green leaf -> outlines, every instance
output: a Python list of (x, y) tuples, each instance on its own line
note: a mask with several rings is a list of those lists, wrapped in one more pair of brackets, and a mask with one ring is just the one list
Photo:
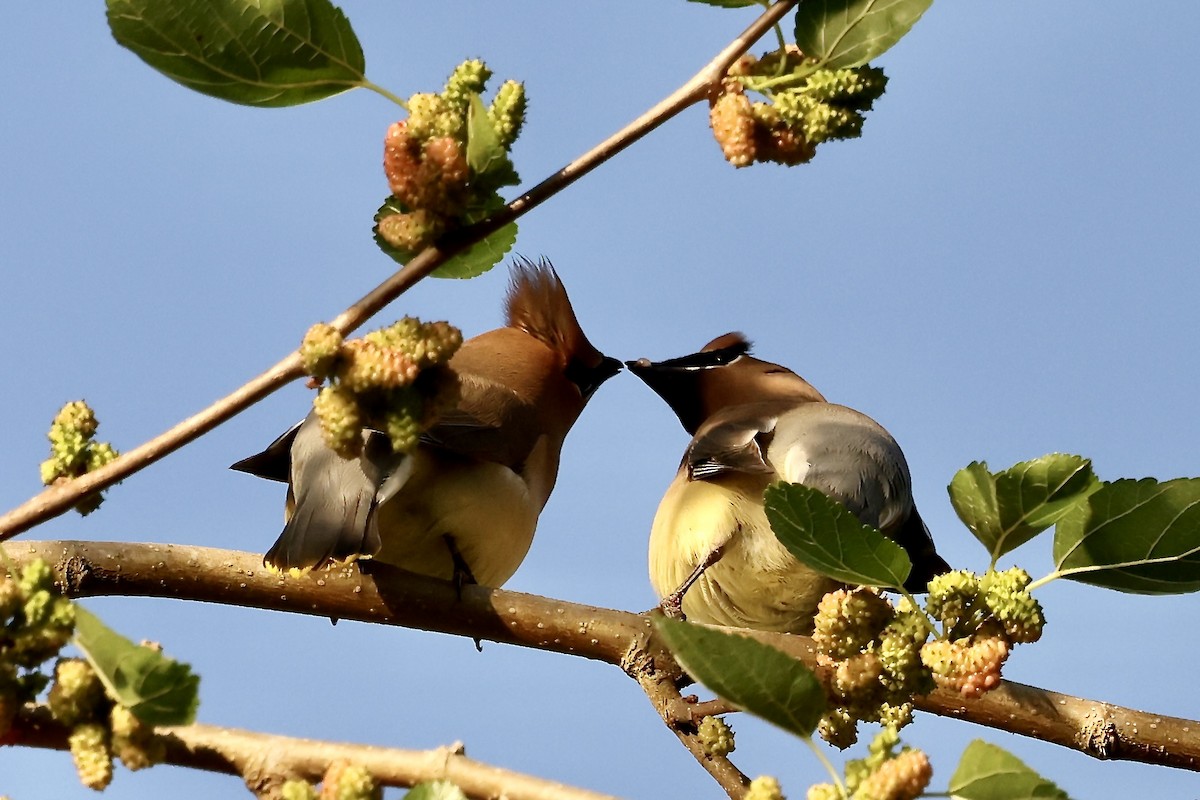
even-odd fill
[(872, 526), (865, 525), (844, 506), (818, 490), (804, 485), (779, 482), (768, 487), (764, 496), (766, 514), (773, 530), (780, 541), (798, 560), (825, 575), (844, 582), (862, 585), (896, 588), (902, 587), (911, 570), (911, 561), (903, 548), (888, 539)]
[(1016, 757), (996, 746), (981, 740), (974, 740), (965, 750), (949, 783), (949, 795), (957, 800), (1068, 800), (1068, 795), (1053, 783), (1037, 774)]
[(142, 722), (154, 725), (177, 725), (193, 723), (199, 702), (198, 696), (199, 676), (192, 673), (188, 665), (169, 658), (151, 648), (138, 645), (107, 627), (100, 619), (82, 607), (77, 605), (75, 642), (97, 673), (112, 698), (127, 708)]
[(466, 159), (471, 171), (472, 190), (477, 194), (492, 192), (502, 187), (519, 184), (519, 178), (505, 148), (502, 144), (489, 114), (478, 94), (471, 92), (468, 110)]
[(506, 159), (507, 155), (488, 113), (478, 93), (470, 92), (469, 97), (467, 131), (467, 145), (466, 156), (467, 162), (474, 176), (486, 174), (498, 162)]
[(1021, 463), (999, 473), (991, 474), (985, 462), (974, 462), (955, 474), (948, 488), (952, 504), (960, 518), (988, 550), (994, 560), (1016, 548), (1055, 523), (1089, 494), (1097, 490), (1101, 484), (1093, 472), (1090, 460), (1077, 455), (1052, 454)]
[(404, 800), (468, 800), (467, 796), (459, 787), (447, 781), (440, 780), (417, 784), (404, 794)]
[(326, 0), (207, 0), (203, 2), (165, 2), (161, 0), (107, 0), (109, 26), (116, 40), (159, 72), (193, 90), (238, 104), (268, 107), (283, 107), (315, 101), (365, 84), (365, 62), (359, 42), (343, 12)]
[(825, 710), (826, 702), (825, 692), (815, 674), (803, 664), (772, 647), (742, 635), (680, 621), (659, 618), (655, 620), (656, 627), (679, 662), (689, 675), (725, 699), (798, 736), (809, 738)]
[(1200, 478), (1178, 479), (1162, 482), (1147, 478), (1140, 480), (1121, 480), (1105, 484), (1059, 521), (1054, 542), (1055, 576), (1130, 593), (1149, 594), (1185, 593), (1200, 590)]
[[(502, 260), (516, 242), (518, 227), (513, 221), (485, 237), (466, 250), (454, 256), (431, 273), (431, 277), (462, 279), (473, 278), (488, 271)], [(406, 264), (417, 254), (395, 248), (380, 236), (376, 225), (374, 236), (377, 246), (392, 259), (401, 264)], [(504, 205), (504, 201), (494, 194), (486, 204), (466, 213), (467, 224), (484, 219), (491, 213)], [(389, 196), (376, 213), (374, 219), (377, 224), (384, 216), (408, 211), (395, 196)]]
[(933, 0), (805, 0), (798, 9), (795, 25), (796, 43), (805, 55), (817, 59), (818, 67), (832, 69), (859, 66), (875, 58), (889, 49), (906, 34), (931, 4)]

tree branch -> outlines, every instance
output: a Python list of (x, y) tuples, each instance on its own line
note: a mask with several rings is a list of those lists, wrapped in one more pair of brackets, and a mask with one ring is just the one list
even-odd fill
[[(331, 762), (343, 759), (367, 769), (379, 785), (405, 787), (428, 781), (445, 780), (457, 785), (468, 797), (488, 800), (502, 796), (511, 800), (616, 800), (613, 796), (573, 787), (486, 764), (468, 758), (461, 744), (420, 751), (303, 739), (200, 724), (156, 728), (154, 736), (165, 745), (165, 763), (238, 776), (259, 796), (277, 796), (285, 780), (299, 778), (315, 783), (320, 781)], [(66, 751), (70, 729), (54, 720), (46, 708), (21, 708), (6, 739), (28, 746)]]
[[(451, 234), (420, 253), (397, 272), (334, 319), (331, 324), (345, 335), (356, 329), (384, 307), (452, 257), (542, 203), (696, 102), (703, 100), (714, 83), (720, 80), (729, 66), (796, 4), (797, 0), (781, 0), (766, 11), (686, 83), (641, 116), (516, 199), (487, 219)], [(70, 510), (82, 497), (107, 488), (198, 438), (303, 374), (298, 352), (294, 351), (263, 373), (229, 395), (149, 441), (129, 451), (107, 465), (64, 484), (48, 488), (0, 517), (0, 543), (40, 523)]]
[[(656, 640), (650, 617), (513, 592), (466, 585), (459, 596), (454, 585), (366, 562), (367, 574), (352, 566), (312, 573), (298, 578), (268, 573), (258, 555), (190, 546), (59, 541), (30, 541), (8, 546), (5, 551), (19, 565), (40, 557), (52, 565), (59, 585), (72, 597), (108, 595), (170, 597), (406, 626), (575, 655), (617, 665), (635, 677), (656, 673), (656, 680), (680, 682), (685, 676), (666, 648)], [(1068, 747), (1102, 760), (1115, 759), (1200, 771), (1200, 722), (1147, 713), (1007, 681), (974, 701), (941, 689), (915, 702), (917, 708)], [(814, 667), (815, 650), (809, 637), (743, 631)]]

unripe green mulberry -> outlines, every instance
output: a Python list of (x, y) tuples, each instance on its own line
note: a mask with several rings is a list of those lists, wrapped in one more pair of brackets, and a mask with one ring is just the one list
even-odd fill
[(930, 581), (926, 610), (930, 616), (941, 621), (947, 636), (957, 638), (968, 636), (976, 632), (986, 615), (986, 610), (979, 601), (979, 578), (972, 573), (964, 570), (955, 570), (937, 576)]
[(22, 609), (26, 626), (32, 628), (44, 626), (49, 622), (54, 602), (54, 596), (49, 590), (41, 589), (31, 593), (27, 598)]
[(20, 591), (26, 596), (36, 591), (44, 589), (48, 590), (53, 588), (53, 572), (50, 566), (44, 559), (39, 558), (30, 562), (22, 569), (19, 584)]
[(493, 73), (482, 60), (472, 59), (463, 62), (456, 67), (449, 77), (444, 87), (443, 96), (447, 103), (465, 118), (471, 94), (482, 94), (488, 81)]
[(901, 611), (884, 629), (880, 638), (878, 652), (884, 670), (881, 680), (889, 690), (901, 695), (923, 695), (932, 690), (933, 684), (927, 670), (923, 668), (919, 651), (930, 635), (924, 614), (917, 610)]
[(349, 763), (343, 759), (332, 763), (325, 773), (321, 795), (321, 800), (379, 800), (382, 796), (382, 789), (378, 786), (368, 770), (361, 766)]
[(165, 743), (155, 736), (153, 728), (140, 720), (128, 709), (119, 704), (113, 706), (110, 716), (110, 722), (112, 734), (112, 751), (130, 771), (136, 771), (162, 762), (165, 757)]
[(875, 592), (862, 587), (854, 589), (840, 589), (826, 594), (819, 603), (814, 625), (813, 639), (820, 653), (834, 660), (842, 660), (862, 652), (871, 641), (875, 640), (894, 615), (894, 610), (888, 601)]
[(853, 745), (857, 740), (857, 721), (843, 708), (830, 708), (820, 719), (817, 730), (822, 739), (832, 746), (843, 750)]
[(93, 410), (83, 401), (73, 401), (64, 405), (55, 417), (52, 424), (61, 428), (75, 430), (85, 438), (90, 438), (97, 432), (98, 422)]
[(9, 575), (4, 569), (0, 566), (0, 629), (5, 628), (22, 607), (24, 603), (24, 594), (18, 581)]
[(771, 776), (761, 776), (752, 780), (743, 796), (744, 800), (784, 800), (784, 796), (780, 785), (777, 779)]
[(343, 335), (334, 327), (326, 323), (320, 322), (310, 327), (304, 336), (299, 351), (305, 373), (320, 381), (330, 378), (337, 361), (344, 339)]
[[(92, 438), (98, 427), (98, 422), (93, 411), (82, 401), (74, 401), (66, 404), (54, 418), (48, 433), (51, 449), (51, 457), (39, 465), (40, 478), (45, 485), (53, 485), (73, 479), (87, 472), (106, 465), (117, 458), (118, 453), (110, 444), (94, 442)], [(99, 507), (104, 498), (98, 491), (80, 498), (74, 508), (84, 516)]]
[(314, 400), (314, 409), (320, 421), (324, 440), (329, 447), (344, 458), (354, 458), (362, 451), (362, 417), (358, 403), (353, 393), (343, 388), (334, 386), (325, 386)]
[(47, 701), (50, 710), (55, 719), (67, 726), (74, 726), (83, 722), (98, 720), (106, 710), (107, 699), (103, 685), (89, 663), (80, 658), (60, 658), (54, 666), (54, 678)]
[(442, 222), (437, 216), (425, 209), (418, 209), (412, 212), (392, 214), (384, 217), (377, 223), (377, 233), (390, 246), (405, 253), (414, 255), (433, 243), (442, 230)]
[(1027, 591), (1032, 577), (1024, 570), (1017, 567), (1006, 571), (986, 573), (980, 580), (980, 588), (985, 606), (991, 614), (1003, 627), (1006, 637), (1013, 643), (1031, 643), (1040, 639), (1045, 623), (1044, 614), (1039, 602)]
[(93, 443), (89, 450), (86, 471), (92, 471), (100, 468), (115, 460), (119, 454), (108, 442)]
[(743, 93), (722, 93), (713, 104), (710, 110), (710, 123), (715, 137), (726, 159), (734, 166), (739, 168), (749, 166), (756, 159), (755, 121), (750, 101)]
[(411, 388), (404, 388), (392, 392), (384, 416), (384, 428), (395, 452), (410, 453), (417, 447), (422, 432), (423, 400), (419, 393)]
[(698, 726), (698, 737), (703, 748), (706, 753), (713, 756), (724, 757), (735, 750), (735, 739), (734, 732), (722, 718), (714, 716), (705, 716)]
[(408, 99), (409, 115), (407, 129), (410, 136), (418, 142), (423, 142), (434, 137), (447, 136), (462, 140), (465, 128), (465, 115), (442, 96), (429, 93), (417, 93)]
[(793, 130), (798, 130), (809, 144), (814, 146), (828, 140), (852, 138), (860, 135), (863, 122), (861, 114), (854, 110), (822, 102), (806, 94), (801, 90), (790, 90), (774, 94), (774, 104), (780, 115)]
[(459, 329), (445, 321), (423, 322), (413, 317), (404, 317), (392, 325), (367, 334), (364, 338), (381, 346), (399, 350), (407, 356), (422, 370), (449, 360), (462, 344), (462, 335)]
[(308, 782), (301, 779), (292, 779), (285, 782), (281, 789), (280, 795), (283, 800), (318, 800), (318, 794), (316, 788)]
[[(898, 730), (906, 726), (913, 720), (913, 704), (909, 702), (894, 704), (885, 702), (881, 704), (878, 713), (878, 720), (880, 724), (893, 729)], [(932, 689), (932, 680), (929, 681)]]
[(513, 80), (507, 80), (502, 84), (489, 108), (489, 117), (501, 145), (507, 150), (519, 136), (525, 120), (527, 101), (523, 83)]
[(111, 752), (109, 748), (108, 727), (97, 723), (88, 723), (75, 726), (68, 738), (69, 747), (81, 782), (90, 789), (102, 790), (111, 782), (113, 769)]
[(887, 83), (887, 78), (882, 69), (863, 65), (859, 67), (830, 70), (818, 70), (807, 77), (803, 90), (806, 95), (822, 102), (861, 111), (870, 110), (874, 102), (884, 93)]

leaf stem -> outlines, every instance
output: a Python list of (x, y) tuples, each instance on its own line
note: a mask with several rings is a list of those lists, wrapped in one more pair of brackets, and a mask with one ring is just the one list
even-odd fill
[(1061, 577), (1063, 577), (1064, 573), (1056, 570), (1049, 573), (1041, 578), (1031, 582), (1027, 588), (1027, 591), (1031, 592)]
[(834, 784), (838, 789), (842, 797), (847, 797), (846, 788), (842, 781), (841, 777), (832, 763), (817, 744), (811, 736), (804, 736), (802, 739), (829, 774)]
[(402, 98), (383, 87), (365, 78), (360, 87), (373, 91), (396, 104), (407, 111), (408, 107), (407, 102)]

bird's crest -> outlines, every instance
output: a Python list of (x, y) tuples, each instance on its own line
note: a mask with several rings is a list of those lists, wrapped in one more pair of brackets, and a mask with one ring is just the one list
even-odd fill
[(587, 339), (576, 317), (565, 289), (550, 262), (543, 258), (536, 263), (523, 257), (513, 264), (511, 282), (506, 299), (506, 321), (509, 326), (522, 330), (545, 344), (557, 354), (564, 366), (575, 359), (590, 364), (598, 362), (604, 357)]

